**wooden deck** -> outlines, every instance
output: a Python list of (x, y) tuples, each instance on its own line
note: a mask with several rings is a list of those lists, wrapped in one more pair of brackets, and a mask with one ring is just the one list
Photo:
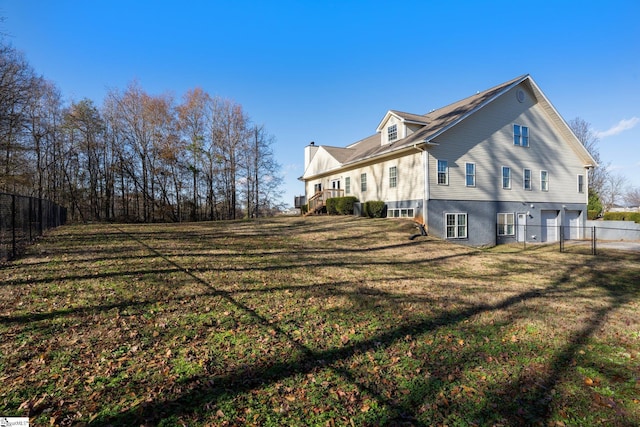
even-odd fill
[(325, 189), (317, 192), (309, 199), (308, 204), (309, 210), (304, 214), (307, 216), (319, 214), (326, 205), (326, 200), (330, 198), (342, 197), (344, 194), (344, 190), (340, 189)]

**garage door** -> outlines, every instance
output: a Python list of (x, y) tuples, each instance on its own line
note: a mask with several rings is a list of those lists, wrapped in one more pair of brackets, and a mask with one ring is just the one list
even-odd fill
[(543, 210), (541, 213), (541, 231), (540, 242), (554, 242), (558, 240), (558, 222), (557, 224), (558, 211), (547, 211)]
[(564, 212), (564, 239), (580, 239), (581, 237), (580, 217), (581, 211), (573, 211), (569, 210)]

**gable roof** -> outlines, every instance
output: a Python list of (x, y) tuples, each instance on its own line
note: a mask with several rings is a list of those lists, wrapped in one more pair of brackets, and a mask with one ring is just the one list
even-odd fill
[[(329, 153), (344, 166), (350, 165), (411, 148), (417, 145), (427, 144), (449, 129), (484, 107), (500, 96), (518, 85), (525, 83), (535, 96), (563, 136), (574, 149), (586, 166), (597, 166), (595, 161), (529, 75), (526, 74), (443, 107), (422, 115), (407, 113), (394, 110), (389, 110), (378, 126), (377, 133), (354, 143), (343, 149), (332, 147), (325, 147)], [(402, 121), (424, 126), (409, 136), (382, 146), (380, 132), (385, 123), (392, 114)]]
[(391, 116), (395, 116), (403, 122), (424, 125), (428, 124), (424, 115), (420, 115), (403, 112), (395, 110), (389, 110), (381, 121), (376, 130), (376, 132), (381, 132), (384, 125), (388, 120)]

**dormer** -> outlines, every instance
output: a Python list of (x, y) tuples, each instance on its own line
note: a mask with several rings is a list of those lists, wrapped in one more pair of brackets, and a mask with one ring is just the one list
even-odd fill
[(425, 116), (421, 116), (397, 111), (389, 110), (384, 117), (375, 131), (381, 133), (381, 144), (386, 145), (405, 138), (427, 124)]

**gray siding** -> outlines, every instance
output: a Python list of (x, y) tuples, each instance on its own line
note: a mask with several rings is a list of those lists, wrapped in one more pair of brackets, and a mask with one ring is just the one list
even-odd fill
[[(439, 145), (429, 149), (430, 198), (435, 199), (522, 201), (570, 203), (587, 203), (586, 185), (584, 193), (577, 193), (577, 174), (586, 174), (584, 166), (569, 144), (565, 143), (558, 129), (553, 125), (546, 112), (529, 93), (523, 103), (517, 101), (514, 89), (483, 108), (440, 136), (436, 141)], [(529, 127), (529, 147), (516, 146), (513, 142), (513, 123)], [(447, 160), (449, 164), (449, 185), (437, 185), (437, 159)], [(476, 187), (465, 187), (465, 166), (467, 162), (476, 163)], [(511, 189), (502, 189), (501, 177), (502, 165), (511, 168)], [(523, 190), (523, 171), (526, 167), (532, 171), (532, 190)], [(540, 191), (540, 170), (547, 170), (549, 178), (549, 191)]]
[(446, 213), (467, 213), (468, 239), (450, 239), (454, 242), (472, 246), (492, 246), (499, 244), (516, 242), (516, 235), (510, 236), (497, 236), (497, 213), (513, 213), (515, 217), (519, 213), (527, 213), (526, 226), (526, 242), (540, 242), (542, 227), (542, 211), (556, 211), (558, 216), (558, 225), (563, 224), (563, 213), (568, 210), (581, 212), (580, 223), (584, 226), (586, 215), (586, 204), (530, 203), (500, 201), (429, 200), (427, 207), (429, 211), (428, 220), (428, 232), (433, 235), (445, 239), (446, 235), (444, 218)]

